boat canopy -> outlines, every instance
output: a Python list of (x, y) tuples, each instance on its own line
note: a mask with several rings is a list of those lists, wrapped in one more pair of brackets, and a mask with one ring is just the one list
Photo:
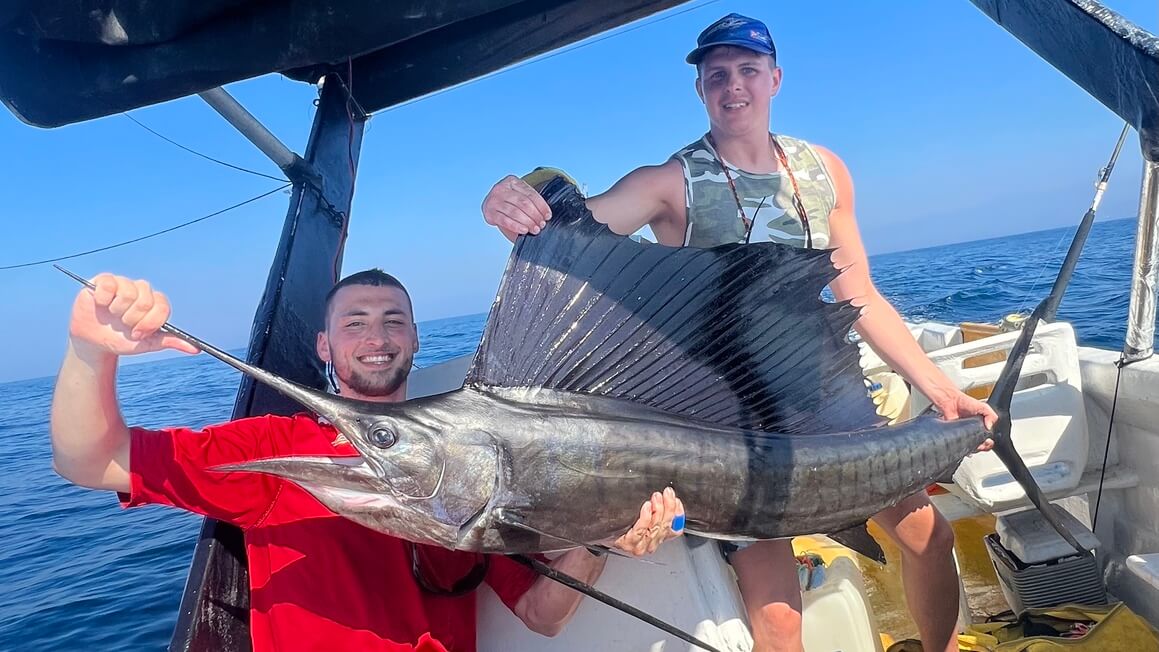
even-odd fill
[(244, 79), (275, 72), (311, 84), (333, 69), (350, 76), (354, 99), (365, 112), (373, 112), (468, 80), (679, 4), (685, 0), (618, 0), (612, 3), (587, 0), (455, 0), (412, 2), (301, 0), (274, 3), (267, 0), (167, 0), (161, 3), (132, 0), (0, 0), (0, 100), (21, 120), (39, 127), (56, 127), (164, 102)]
[[(615, 3), (586, 0), (451, 0), (420, 2), (297, 0), (279, 3), (262, 0), (174, 0), (146, 3), (135, 0), (0, 0), (0, 100), (21, 120), (40, 127), (56, 127), (175, 99), (236, 81), (276, 72), (310, 84), (332, 69), (351, 75), (354, 98), (365, 112), (373, 112), (485, 74), (679, 4), (686, 0), (621, 0)], [(1094, 0), (971, 0), (977, 7), (1141, 133), (1147, 160), (1156, 160), (1149, 147), (1159, 121), (1159, 40)]]

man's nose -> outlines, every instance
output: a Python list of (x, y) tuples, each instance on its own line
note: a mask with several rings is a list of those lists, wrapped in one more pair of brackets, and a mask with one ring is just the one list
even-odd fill
[(386, 342), (386, 329), (384, 324), (378, 323), (372, 323), (365, 332), (364, 338), (368, 343), (379, 344)]

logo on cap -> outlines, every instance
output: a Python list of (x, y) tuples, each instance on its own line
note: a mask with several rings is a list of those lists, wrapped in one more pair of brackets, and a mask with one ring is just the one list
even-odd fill
[(715, 27), (711, 31), (712, 34), (722, 30), (741, 26), (749, 22), (741, 18), (727, 17), (717, 23)]

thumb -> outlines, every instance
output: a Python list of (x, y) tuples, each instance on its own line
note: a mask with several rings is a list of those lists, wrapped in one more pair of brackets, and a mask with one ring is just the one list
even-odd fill
[(190, 354), (196, 354), (200, 353), (200, 349), (186, 341), (173, 335), (162, 335), (158, 342), (161, 348), (167, 348)]

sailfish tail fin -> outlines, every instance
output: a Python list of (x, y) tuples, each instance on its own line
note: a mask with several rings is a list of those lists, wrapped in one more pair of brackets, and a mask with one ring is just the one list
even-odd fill
[(987, 401), (999, 416), (991, 436), (994, 443), (993, 451), (1006, 467), (1047, 522), (1077, 551), (1084, 554), (1088, 552), (1066, 528), (1056, 512), (1058, 508), (1049, 501), (1015, 448), (1011, 436), (1011, 423), (1010, 408), (1014, 392), (1035, 331), (1051, 301), (1050, 296), (1038, 305), (1022, 327), (1020, 334), (1008, 355), (1006, 363)]

